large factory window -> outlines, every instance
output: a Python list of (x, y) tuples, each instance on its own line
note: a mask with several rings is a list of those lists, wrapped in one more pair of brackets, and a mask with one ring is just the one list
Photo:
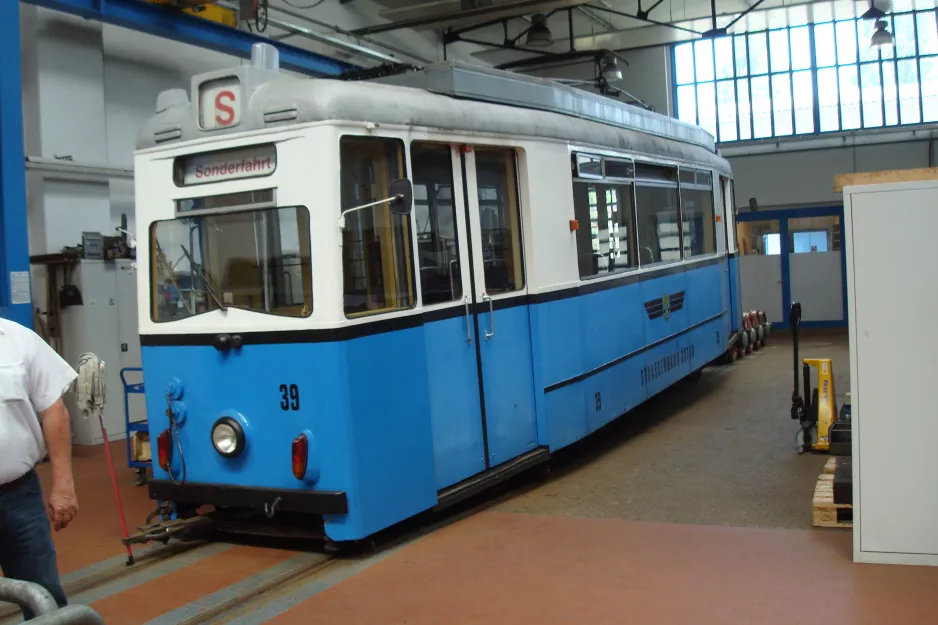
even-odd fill
[[(343, 234), (343, 260), (344, 308), (347, 316), (391, 311), (409, 308), (415, 306), (415, 290), (413, 278), (413, 260), (409, 215), (398, 215), (391, 212), (387, 203), (348, 214)], [(403, 144), (400, 140), (366, 137), (346, 136), (341, 139), (341, 205), (344, 210), (386, 198), (390, 182), (405, 177)]]
[(713, 198), (712, 177), (709, 173), (690, 170), (682, 170), (680, 179), (681, 215), (685, 254), (686, 258), (698, 257), (716, 253), (716, 236)]
[(151, 227), (151, 318), (156, 322), (172, 321), (223, 308), (237, 308), (258, 312), (286, 316), (309, 316), (312, 311), (312, 280), (309, 229), (309, 211), (305, 207), (271, 208), (216, 214), (203, 214), (155, 222)]
[(938, 28), (935, 8), (925, 10), (896, 12), (881, 18), (895, 43), (877, 48), (872, 45), (878, 21), (858, 18), (837, 19), (815, 15), (814, 23), (678, 44), (673, 48), (678, 118), (704, 127), (721, 142), (788, 136), (924, 123), (938, 121)]
[(581, 279), (627, 269), (634, 265), (634, 253), (630, 241), (633, 219), (632, 186), (627, 184), (613, 184), (576, 181), (574, 185), (574, 212), (580, 228), (577, 232), (577, 243), (579, 274)]
[(672, 168), (642, 164), (636, 164), (636, 204), (638, 244), (638, 256), (642, 266), (665, 262), (680, 261), (682, 256), (681, 234), (679, 230), (678, 196), (676, 180), (676, 171)]
[(417, 251), (423, 304), (428, 305), (461, 299), (463, 293), (456, 221), (456, 209), (453, 197), (453, 187), (451, 149), (448, 145), (415, 142), (411, 144), (411, 156), (414, 186), (414, 217), (418, 244)]
[(476, 153), (476, 171), (485, 283), (486, 292), (491, 295), (523, 289), (525, 282), (522, 251), (521, 220), (514, 150), (498, 148), (477, 148)]

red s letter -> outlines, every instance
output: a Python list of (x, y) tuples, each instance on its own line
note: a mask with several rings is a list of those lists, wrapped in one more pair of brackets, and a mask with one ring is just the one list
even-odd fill
[(218, 93), (215, 98), (215, 111), (216, 109), (215, 120), (219, 125), (226, 126), (230, 124), (234, 121), (235, 114), (233, 107), (223, 102), (223, 98), (233, 103), (235, 99), (234, 95), (229, 89)]

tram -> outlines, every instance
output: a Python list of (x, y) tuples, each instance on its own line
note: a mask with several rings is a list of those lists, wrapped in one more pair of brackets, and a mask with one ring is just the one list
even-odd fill
[(151, 440), (157, 443), (149, 495), (185, 517), (201, 506), (308, 514), (334, 543), (359, 540), (421, 512), (449, 504), (535, 465), (739, 347), (742, 315), (734, 264), (732, 172), (704, 130), (668, 117), (546, 80), (450, 62), (370, 80), (298, 79), (278, 72), (275, 48), (256, 46), (251, 64), (193, 77), (191, 91), (167, 90), (141, 132), (135, 159), (139, 324)]

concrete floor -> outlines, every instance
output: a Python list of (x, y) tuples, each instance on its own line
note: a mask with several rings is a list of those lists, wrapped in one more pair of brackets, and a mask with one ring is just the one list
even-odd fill
[[(811, 529), (810, 501), (826, 456), (797, 454), (795, 440), (798, 424), (790, 419), (792, 354), (790, 334), (774, 333), (765, 348), (733, 364), (706, 370), (698, 383), (678, 386), (660, 395), (582, 445), (559, 456), (552, 478), (497, 506), (499, 511), (551, 515), (578, 516), (674, 523)], [(847, 333), (810, 333), (801, 340), (801, 357), (826, 357), (832, 360), (839, 407), (850, 383)]]

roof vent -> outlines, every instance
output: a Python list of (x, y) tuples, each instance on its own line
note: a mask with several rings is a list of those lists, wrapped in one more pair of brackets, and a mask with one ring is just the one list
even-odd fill
[(182, 130), (181, 126), (177, 125), (175, 126), (165, 127), (154, 132), (154, 142), (160, 143), (177, 139), (182, 138)]
[(251, 63), (253, 67), (272, 71), (279, 71), (279, 50), (275, 47), (269, 44), (263, 43), (256, 43), (252, 45), (251, 58)]
[(298, 113), (298, 109), (296, 105), (287, 105), (289, 106), (276, 107), (265, 111), (263, 115), (265, 123), (270, 123), (293, 120), (297, 119)]

